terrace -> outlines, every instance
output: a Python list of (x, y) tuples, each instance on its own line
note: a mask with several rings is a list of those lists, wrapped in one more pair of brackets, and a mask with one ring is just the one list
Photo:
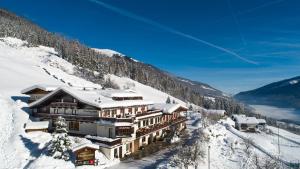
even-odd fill
[(139, 137), (156, 131), (161, 129), (166, 128), (170, 126), (175, 125), (179, 123), (183, 122), (187, 120), (185, 117), (180, 117), (176, 119), (174, 119), (171, 121), (160, 124), (155, 124), (151, 126), (146, 127), (138, 129), (136, 133), (136, 137)]

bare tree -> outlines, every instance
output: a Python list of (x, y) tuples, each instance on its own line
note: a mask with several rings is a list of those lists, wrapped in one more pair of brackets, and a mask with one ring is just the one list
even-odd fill
[(200, 161), (202, 161), (205, 157), (206, 153), (202, 145), (204, 143), (200, 141), (196, 141), (192, 146), (191, 151), (191, 159), (193, 162), (194, 168), (197, 169)]
[(194, 164), (194, 161), (192, 159), (192, 148), (191, 146), (187, 146), (185, 147), (181, 147), (176, 155), (173, 156), (170, 162), (171, 166), (174, 167), (178, 167), (182, 169), (188, 169), (188, 167)]
[(251, 149), (250, 149), (253, 143), (253, 140), (250, 138), (248, 138), (244, 140), (245, 148), (244, 150), (246, 155), (249, 156), (251, 153)]

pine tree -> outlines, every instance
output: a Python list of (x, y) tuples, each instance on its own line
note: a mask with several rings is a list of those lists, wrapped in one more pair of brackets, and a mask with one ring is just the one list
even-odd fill
[(191, 111), (193, 110), (193, 106), (191, 104), (189, 107), (190, 112)]
[(171, 102), (171, 100), (169, 96), (168, 95), (166, 102), (168, 104), (172, 103)]
[(70, 148), (71, 144), (69, 137), (68, 139), (67, 129), (67, 125), (65, 121), (65, 119), (60, 116), (59, 116), (56, 121), (55, 124), (56, 125), (54, 133), (53, 132), (52, 137), (50, 151), (50, 155), (57, 159), (61, 159), (68, 160), (70, 156), (69, 153)]

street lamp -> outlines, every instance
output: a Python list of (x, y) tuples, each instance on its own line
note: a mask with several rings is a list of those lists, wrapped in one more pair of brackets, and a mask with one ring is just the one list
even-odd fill
[(208, 169), (210, 169), (210, 144), (208, 147)]

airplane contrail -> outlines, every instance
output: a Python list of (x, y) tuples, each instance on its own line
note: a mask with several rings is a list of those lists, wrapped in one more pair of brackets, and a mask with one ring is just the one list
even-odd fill
[(148, 24), (161, 29), (170, 33), (196, 41), (211, 47), (219, 50), (236, 57), (237, 58), (243, 61), (248, 63), (257, 65), (258, 63), (254, 61), (248, 59), (241, 56), (235, 52), (220, 46), (214, 44), (196, 37), (186, 33), (182, 32), (170, 27), (164, 25), (157, 22), (144, 17), (138, 15), (128, 11), (122, 9), (103, 2), (98, 0), (89, 0), (89, 1), (97, 4), (100, 5), (105, 8), (115, 12), (132, 19)]

